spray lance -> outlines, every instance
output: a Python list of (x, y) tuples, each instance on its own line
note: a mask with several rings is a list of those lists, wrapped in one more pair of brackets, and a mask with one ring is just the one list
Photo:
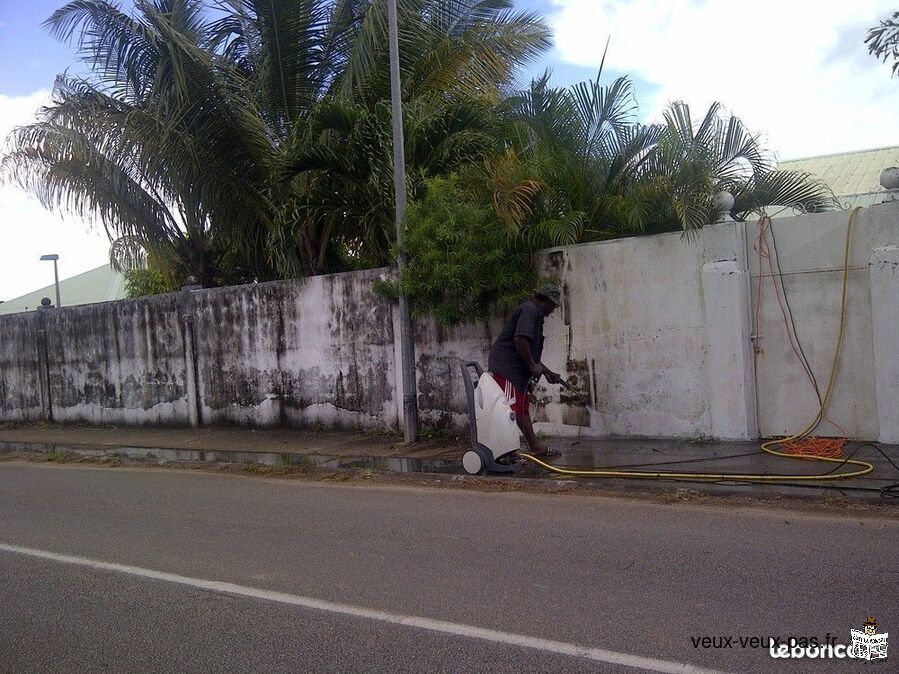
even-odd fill
[[(544, 375), (550, 384), (560, 385), (563, 389), (574, 394), (568, 398), (570, 399), (562, 402), (566, 404), (571, 404), (583, 406), (591, 415), (598, 412), (586, 399), (585, 395), (582, 391), (578, 391), (558, 374), (544, 367), (545, 370)], [(529, 392), (533, 392), (534, 388), (539, 380), (539, 377), (533, 377), (529, 382)]]

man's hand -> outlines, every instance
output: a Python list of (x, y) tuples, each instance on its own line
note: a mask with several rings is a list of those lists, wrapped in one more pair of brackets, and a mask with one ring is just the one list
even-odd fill
[(557, 384), (566, 385), (565, 380), (558, 374), (545, 368), (545, 372), (544, 373), (548, 383), (553, 384)]
[(550, 372), (547, 368), (540, 363), (535, 363), (530, 367), (531, 375), (533, 379), (538, 380), (543, 375)]

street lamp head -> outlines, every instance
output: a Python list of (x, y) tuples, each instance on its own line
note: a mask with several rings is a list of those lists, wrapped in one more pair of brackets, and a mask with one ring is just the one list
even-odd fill
[(57, 254), (48, 254), (40, 256), (40, 261), (55, 261), (59, 259), (59, 255)]

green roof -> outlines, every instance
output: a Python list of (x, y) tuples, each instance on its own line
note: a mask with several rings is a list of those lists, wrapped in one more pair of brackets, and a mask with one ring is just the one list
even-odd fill
[(826, 183), (846, 206), (878, 204), (882, 199), (884, 190), (880, 183), (880, 174), (885, 168), (899, 166), (899, 146), (889, 147), (803, 158), (779, 162), (777, 168), (783, 170), (801, 171), (809, 173)]
[[(63, 307), (101, 302), (125, 298), (125, 280), (123, 275), (114, 271), (108, 264), (60, 281), (60, 299)], [(55, 305), (55, 287), (51, 285), (16, 298), (0, 303), (0, 314), (9, 314), (35, 310), (40, 304), (42, 298), (49, 297)]]

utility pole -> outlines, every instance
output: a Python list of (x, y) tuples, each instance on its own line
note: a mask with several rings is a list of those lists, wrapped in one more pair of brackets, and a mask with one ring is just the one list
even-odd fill
[[(406, 204), (405, 166), (398, 37), (396, 0), (387, 0), (392, 114), (395, 197), (395, 217), (398, 271), (401, 278), (405, 265), (405, 257), (402, 234)], [(405, 439), (408, 444), (418, 440), (418, 410), (417, 405), (414, 345), (408, 299), (402, 291), (399, 298), (403, 392), (403, 402), (405, 429)]]

